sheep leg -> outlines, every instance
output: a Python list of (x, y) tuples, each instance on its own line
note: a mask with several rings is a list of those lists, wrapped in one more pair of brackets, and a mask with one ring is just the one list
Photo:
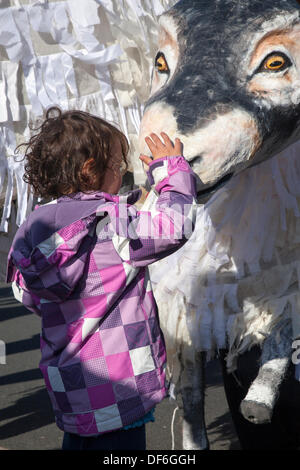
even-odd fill
[(205, 372), (205, 366), (206, 360), (205, 353), (199, 353), (196, 358), (195, 362), (186, 361), (184, 365), (183, 376), (181, 388), (181, 393), (183, 404), (183, 448), (187, 450), (209, 450), (209, 445), (206, 430), (204, 411)]
[(242, 402), (240, 408), (241, 412), (245, 419), (255, 424), (259, 424), (270, 423), (273, 415), (273, 410), (279, 394), (279, 388), (286, 374), (290, 361), (291, 356), (292, 328), (290, 320), (283, 320), (275, 327), (263, 343), (261, 360), (261, 364), (258, 375), (251, 385), (246, 396)]

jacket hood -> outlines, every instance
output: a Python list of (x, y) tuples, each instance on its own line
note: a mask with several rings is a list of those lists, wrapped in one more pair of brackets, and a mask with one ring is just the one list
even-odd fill
[(71, 294), (79, 281), (86, 273), (90, 249), (94, 242), (94, 237), (97, 223), (106, 213), (112, 205), (121, 203), (134, 204), (139, 198), (142, 193), (139, 189), (123, 195), (111, 195), (102, 192), (96, 193), (79, 193), (69, 196), (65, 196), (35, 209), (16, 233), (8, 258), (7, 277), (7, 282), (12, 282), (21, 274), (24, 281), (22, 286), (40, 299), (57, 302), (66, 300)]

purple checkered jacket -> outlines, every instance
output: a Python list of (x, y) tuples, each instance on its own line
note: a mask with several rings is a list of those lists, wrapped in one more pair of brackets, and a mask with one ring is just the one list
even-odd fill
[(157, 201), (151, 210), (139, 210), (133, 205), (141, 195), (139, 190), (118, 196), (100, 192), (72, 194), (39, 207), (30, 214), (15, 236), (8, 258), (7, 282), (13, 282), (14, 295), (29, 309), (42, 318), (40, 366), (53, 407), (57, 426), (65, 431), (86, 436), (99, 434), (119, 429), (141, 418), (165, 397), (166, 392), (165, 377), (166, 352), (147, 266), (180, 248), (187, 241), (186, 230), (191, 233), (195, 220), (195, 176), (183, 156), (155, 159), (149, 166), (148, 178)]

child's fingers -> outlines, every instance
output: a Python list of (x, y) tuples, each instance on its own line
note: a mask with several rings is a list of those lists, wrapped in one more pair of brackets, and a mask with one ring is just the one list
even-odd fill
[(140, 154), (139, 159), (147, 165), (148, 165), (152, 162), (152, 158), (145, 155), (141, 155)]
[(175, 141), (174, 150), (177, 155), (182, 155), (183, 151), (183, 145), (179, 138), (176, 138)]
[(169, 147), (173, 147), (173, 144), (170, 138), (166, 133), (162, 132), (161, 131), (161, 135), (164, 141), (165, 145)]
[(146, 137), (145, 139), (146, 143), (150, 150), (152, 154), (154, 154), (156, 150), (156, 148), (157, 148), (155, 144), (150, 138), (151, 137)]
[(179, 138), (175, 138), (175, 142), (174, 145), (170, 138), (166, 133), (162, 132), (161, 131), (161, 135), (165, 143), (166, 147), (170, 150), (172, 150), (172, 155), (181, 155), (182, 153), (182, 143)]
[(161, 140), (155, 133), (151, 133), (151, 135), (150, 136), (156, 146), (156, 147), (161, 148), (164, 146), (163, 142)]
[(145, 140), (149, 148), (154, 159), (167, 156), (181, 155), (183, 150), (182, 148), (182, 144), (179, 138), (176, 138), (174, 145), (170, 138), (165, 132), (161, 132), (161, 140), (156, 133), (152, 133), (144, 139)]

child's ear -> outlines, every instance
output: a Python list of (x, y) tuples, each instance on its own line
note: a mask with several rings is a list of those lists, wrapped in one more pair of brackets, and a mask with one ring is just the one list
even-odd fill
[(82, 167), (82, 172), (85, 176), (89, 174), (91, 170), (95, 163), (95, 160), (93, 158), (89, 158), (89, 159), (85, 161)]
[(84, 162), (83, 166), (82, 166), (80, 178), (83, 184), (88, 186), (92, 190), (95, 185), (95, 179), (97, 179), (95, 175), (95, 161), (92, 157)]

